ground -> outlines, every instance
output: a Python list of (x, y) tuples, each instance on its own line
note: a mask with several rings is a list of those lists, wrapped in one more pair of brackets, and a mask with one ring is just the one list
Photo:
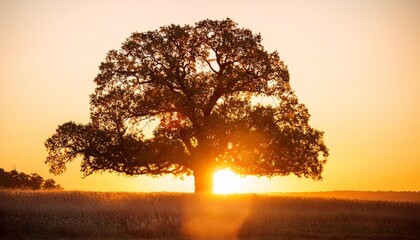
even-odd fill
[(253, 194), (239, 195), (206, 195), (179, 193), (126, 193), (51, 191), (20, 191), (0, 190), (0, 239), (7, 239), (417, 239), (420, 234), (420, 193), (368, 193), (342, 192), (295, 194), (258, 195)]

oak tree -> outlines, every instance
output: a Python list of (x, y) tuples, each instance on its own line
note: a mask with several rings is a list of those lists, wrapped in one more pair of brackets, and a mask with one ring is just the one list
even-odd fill
[[(59, 174), (66, 170), (66, 163), (82, 155), (81, 169), (86, 176), (96, 172), (110, 171), (131, 175), (153, 175), (172, 174), (176, 176), (194, 175), (196, 192), (211, 191), (213, 174), (216, 169), (228, 167), (237, 173), (245, 175), (273, 176), (294, 174), (319, 180), (329, 152), (323, 141), (323, 132), (309, 126), (310, 116), (306, 107), (300, 103), (290, 86), (287, 67), (276, 52), (268, 52), (263, 48), (260, 35), (239, 26), (229, 18), (221, 21), (204, 20), (192, 25), (171, 25), (152, 31), (134, 33), (124, 42), (120, 50), (111, 50), (99, 67), (100, 71), (95, 79), (96, 89), (90, 97), (90, 123), (84, 124), (69, 122), (60, 125), (55, 132), (45, 143), (48, 153), (46, 161), (52, 173)], [(154, 127), (153, 134), (144, 133), (147, 126)]]

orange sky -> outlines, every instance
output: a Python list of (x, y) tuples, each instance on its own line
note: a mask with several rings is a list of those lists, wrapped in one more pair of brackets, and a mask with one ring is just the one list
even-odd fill
[(193, 182), (190, 177), (183, 181), (167, 177), (162, 179), (145, 177), (129, 178), (112, 174), (96, 174), (83, 180), (79, 168), (80, 160), (74, 161), (63, 176), (49, 176), (47, 165), (43, 163), (46, 153), (43, 143), (55, 130), (58, 125), (71, 120), (84, 123), (89, 122), (89, 96), (94, 90), (93, 79), (98, 72), (98, 66), (109, 50), (118, 48), (131, 32), (152, 30), (166, 24), (192, 24), (205, 18), (218, 19), (229, 17), (243, 26), (261, 34), (266, 50), (276, 50), (289, 67), (292, 85), (301, 101), (306, 104), (312, 116), (311, 124), (316, 128), (325, 131), (325, 141), (330, 150), (330, 157), (323, 174), (324, 180), (320, 182), (292, 177), (267, 179), (248, 178), (242, 181), (243, 190), (260, 192), (347, 190), (420, 190), (420, 1), (413, 0), (399, 1), (388, 0), (354, 1), (197, 1), (106, 1), (0, 0), (0, 167), (10, 170), (14, 168), (27, 173), (36, 172), (46, 178), (53, 178), (67, 189), (129, 191), (193, 191)]

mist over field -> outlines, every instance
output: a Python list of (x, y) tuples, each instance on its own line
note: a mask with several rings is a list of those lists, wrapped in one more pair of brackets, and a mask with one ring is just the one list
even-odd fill
[[(141, 193), (45, 191), (0, 190), (0, 235), (2, 239), (417, 239), (420, 234), (420, 193), (361, 193), (353, 192), (355, 199), (339, 199), (345, 192), (337, 193), (338, 198), (334, 198), (334, 193), (323, 193), (325, 196), (307, 194), (299, 196), (291, 194), (263, 195), (249, 194), (217, 195), (206, 195), (179, 193)], [(367, 199), (366, 195), (375, 200), (356, 200), (362, 198)]]

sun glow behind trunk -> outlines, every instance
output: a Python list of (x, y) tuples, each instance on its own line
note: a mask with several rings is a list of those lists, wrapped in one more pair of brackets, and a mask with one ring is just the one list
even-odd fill
[(213, 179), (214, 177), (214, 183), (213, 192), (216, 194), (225, 194), (238, 193), (243, 192), (242, 186), (243, 182), (240, 176), (236, 174), (229, 169), (225, 169), (215, 172)]

